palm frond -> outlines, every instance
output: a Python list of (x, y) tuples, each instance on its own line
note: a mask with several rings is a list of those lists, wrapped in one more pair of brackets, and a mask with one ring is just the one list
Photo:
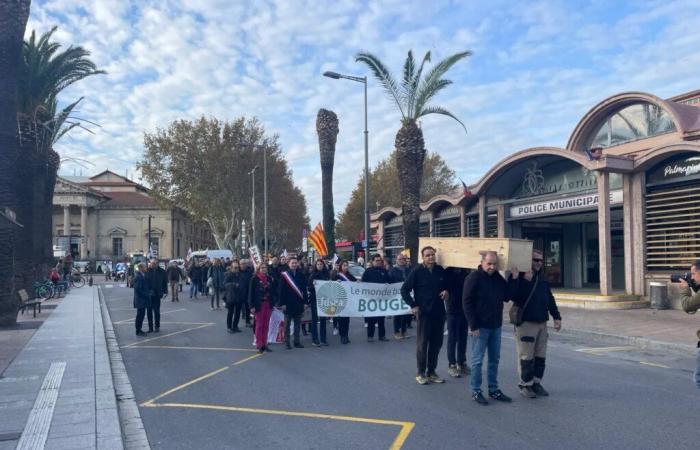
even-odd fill
[(422, 73), (426, 62), (430, 62), (431, 58), (431, 54), (428, 50), (424, 56), (424, 57), (418, 70), (411, 81), (407, 102), (408, 106), (408, 113), (409, 117), (413, 116), (415, 109), (415, 100), (419, 83), (421, 79)]
[(436, 93), (432, 92), (437, 83), (448, 70), (455, 64), (462, 59), (469, 56), (473, 53), (469, 51), (463, 51), (447, 57), (438, 63), (428, 73), (425, 78), (421, 81), (416, 99), (414, 112), (417, 114), (427, 105), (428, 100)]
[[(410, 96), (410, 89), (415, 73), (415, 68), (416, 64), (411, 50), (409, 50), (404, 64), (403, 73), (402, 87), (404, 96), (407, 98)], [(410, 101), (407, 105), (407, 114), (410, 115)]]
[(370, 53), (366, 52), (360, 52), (355, 55), (356, 62), (362, 62), (368, 66), (376, 78), (394, 100), (396, 103), (403, 117), (406, 117), (405, 111), (404, 98), (397, 83), (389, 70), (377, 57)]
[(438, 114), (446, 116), (452, 118), (458, 122), (464, 129), (466, 134), (467, 130), (465, 124), (460, 120), (451, 112), (441, 107), (437, 106), (432, 106), (423, 109), (420, 114), (417, 118), (425, 116), (431, 114)]
[(415, 106), (415, 113), (416, 117), (420, 116), (421, 111), (426, 107), (427, 107), (430, 100), (442, 90), (453, 83), (452, 80), (440, 79), (435, 81), (430, 85), (426, 85), (422, 86), (420, 91), (418, 92)]

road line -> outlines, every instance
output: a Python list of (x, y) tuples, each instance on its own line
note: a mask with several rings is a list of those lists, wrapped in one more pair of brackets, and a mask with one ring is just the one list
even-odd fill
[(409, 434), (415, 426), (415, 423), (411, 422), (350, 416), (346, 416), (316, 413), (254, 408), (238, 407), (221, 405), (178, 403), (151, 403), (142, 406), (155, 407), (167, 407), (180, 408), (203, 409), (223, 411), (287, 416), (353, 422), (360, 423), (397, 426), (401, 427), (401, 431), (392, 443), (390, 449), (395, 450), (399, 450), (405, 442)]
[(164, 349), (187, 350), (193, 350), (216, 351), (221, 351), (244, 352), (258, 352), (254, 349), (228, 348), (206, 347), (196, 347), (174, 346), (167, 346), (145, 345), (136, 345), (138, 346), (129, 347), (127, 348), (134, 349)]
[(233, 364), (234, 366), (239, 365), (256, 358), (263, 356), (262, 352), (257, 354), (253, 355), (245, 358), (241, 360), (234, 363)]
[(607, 352), (617, 352), (632, 351), (637, 349), (635, 347), (627, 346), (620, 346), (616, 347), (597, 347), (577, 349), (576, 351), (579, 352), (596, 355)]
[(202, 381), (224, 371), (229, 369), (230, 366), (226, 366), (206, 374), (175, 387), (155, 397), (140, 404), (140, 406), (144, 407), (148, 407), (157, 406), (154, 402), (161, 398), (183, 389), (200, 381)]
[(179, 334), (200, 329), (205, 327), (212, 326), (212, 324), (206, 324), (196, 327), (194, 327), (163, 335), (152, 338), (142, 340), (134, 342), (125, 346), (120, 347), (123, 348), (131, 348), (137, 346), (142, 343), (148, 342), (160, 339)]
[(661, 364), (643, 361), (639, 361), (639, 363), (645, 365), (654, 367), (670, 369), (670, 367)]
[[(183, 308), (179, 308), (181, 309), (169, 310), (161, 312), (161, 315), (163, 315), (175, 312), (181, 311), (185, 311), (188, 309)], [(121, 321), (115, 322), (112, 323), (114, 324), (120, 324), (128, 322), (132, 322), (135, 321), (135, 318), (129, 318), (131, 319), (126, 319)]]

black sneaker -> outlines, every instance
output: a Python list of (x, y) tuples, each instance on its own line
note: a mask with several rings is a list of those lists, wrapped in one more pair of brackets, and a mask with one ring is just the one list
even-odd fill
[(537, 396), (532, 386), (525, 386), (519, 385), (518, 387), (522, 396), (526, 398), (536, 398)]
[(379, 339), (377, 340), (384, 342), (388, 341), (390, 340), (385, 337), (379, 337)]
[(480, 391), (474, 391), (472, 394), (472, 399), (479, 404), (483, 405), (487, 405), (489, 404), (487, 400), (483, 395), (484, 394)]
[(136, 332), (136, 336), (145, 336), (146, 334), (146, 333), (140, 330), (139, 330), (137, 331)]
[(303, 347), (305, 346), (300, 343), (295, 343), (294, 346), (296, 348), (305, 348)]
[(235, 333), (240, 333), (241, 331), (238, 327), (234, 327), (233, 329), (232, 327), (232, 332)]
[(320, 343), (318, 341), (312, 340), (312, 346), (315, 347), (319, 347), (320, 345)]
[(532, 387), (532, 389), (537, 396), (541, 396), (545, 397), (549, 395), (548, 391), (544, 389), (540, 383), (534, 383)]
[(234, 330), (230, 328), (227, 329), (227, 330), (229, 334), (233, 334), (234, 332)]
[(292, 346), (288, 343), (286, 343), (285, 346), (287, 350), (291, 350), (292, 348)]
[(262, 346), (261, 348), (258, 348), (257, 352), (259, 353), (257, 354), (262, 354), (264, 352), (264, 348)]
[(489, 392), (489, 397), (492, 399), (502, 402), (508, 403), (512, 402), (512, 399), (503, 393), (499, 390), (495, 390), (497, 391)]
[(263, 349), (264, 351), (268, 352), (272, 352), (272, 351), (268, 346), (264, 346)]

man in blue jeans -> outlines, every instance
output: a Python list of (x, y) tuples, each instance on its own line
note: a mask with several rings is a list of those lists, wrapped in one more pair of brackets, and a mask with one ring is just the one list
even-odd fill
[(465, 280), (462, 297), (463, 308), (469, 327), (471, 338), (471, 375), (470, 382), (473, 400), (482, 405), (489, 405), (482, 392), (482, 367), (484, 356), (488, 353), (487, 379), (488, 383), (488, 394), (491, 399), (503, 402), (511, 402), (511, 398), (504, 394), (498, 387), (497, 375), (500, 356), (503, 309), (503, 304), (510, 299), (517, 286), (517, 281), (513, 280), (509, 283), (497, 272), (498, 255), (494, 252), (486, 252), (482, 254), (480, 267), (469, 274)]

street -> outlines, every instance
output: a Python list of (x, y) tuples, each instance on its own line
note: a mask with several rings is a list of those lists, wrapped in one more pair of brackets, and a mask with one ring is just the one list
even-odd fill
[[(513, 398), (513, 404), (476, 405), (469, 397), (468, 378), (447, 378), (447, 359), (443, 345), (438, 373), (448, 381), (443, 385), (418, 386), (415, 381), (415, 339), (367, 343), (361, 320), (351, 320), (349, 345), (340, 345), (338, 337), (329, 335), (330, 347), (312, 348), (310, 337), (302, 337), (303, 349), (286, 350), (280, 345), (272, 345), (274, 352), (258, 355), (253, 348), (250, 328), (232, 336), (225, 331), (225, 309), (210, 311), (208, 298), (191, 301), (184, 291), (178, 304), (164, 298), (160, 333), (138, 338), (134, 335), (132, 290), (115, 283), (101, 286), (151, 446), (158, 449), (225, 448), (342, 448), (365, 449), (397, 448), (588, 449), (594, 448), (691, 449), (699, 445), (700, 395), (690, 379), (695, 360), (689, 356), (666, 355), (568, 338), (551, 333), (544, 384), (551, 397), (531, 400), (520, 397), (516, 387), (516, 360), (512, 331), (505, 325), (499, 379), (501, 389)], [(387, 319), (388, 338), (391, 330)]]

